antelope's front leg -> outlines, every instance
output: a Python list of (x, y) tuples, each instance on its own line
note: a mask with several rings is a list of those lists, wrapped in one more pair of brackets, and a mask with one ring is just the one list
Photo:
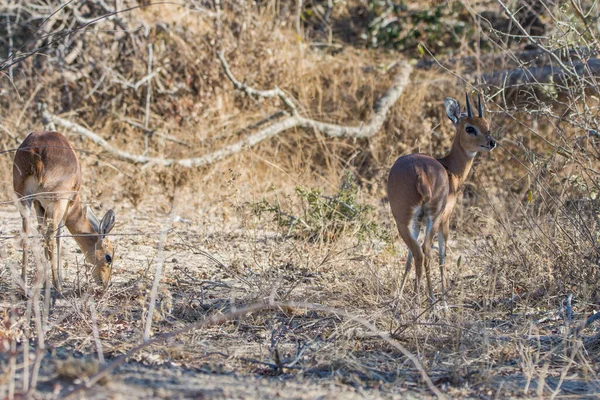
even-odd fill
[[(57, 228), (51, 218), (46, 221), (46, 228), (44, 236), (45, 240), (46, 256), (50, 262), (52, 274), (52, 282), (55, 288), (60, 292), (62, 291), (61, 283), (58, 280), (57, 272), (58, 266), (58, 262), (56, 249), (59, 239), (57, 236)], [(44, 283), (46, 284), (48, 281), (47, 273), (44, 273)]]
[(449, 233), (449, 218), (442, 222), (440, 231), (438, 234), (439, 256), (440, 276), (441, 281), (442, 299), (444, 306), (446, 306), (446, 291), (445, 268), (445, 260), (446, 254), (447, 244)]
[(59, 293), (62, 292), (62, 281), (60, 271), (60, 260), (61, 238), (62, 225), (63, 225), (68, 204), (68, 200), (61, 200), (56, 202), (52, 211), (52, 217), (48, 222), (48, 229), (46, 237), (49, 244), (48, 248), (50, 255), (52, 274), (52, 278), (53, 284)]

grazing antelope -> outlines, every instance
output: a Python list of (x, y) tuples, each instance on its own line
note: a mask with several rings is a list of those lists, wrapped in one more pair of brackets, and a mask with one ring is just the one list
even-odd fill
[[(60, 238), (62, 227), (66, 226), (82, 250), (87, 262), (93, 265), (92, 274), (97, 283), (107, 285), (111, 275), (113, 256), (112, 245), (106, 236), (114, 226), (115, 216), (113, 210), (109, 210), (100, 222), (89, 207), (84, 206), (80, 200), (79, 191), (81, 184), (81, 169), (79, 161), (72, 147), (64, 136), (56, 132), (35, 132), (29, 134), (16, 151), (13, 164), (13, 187), (22, 206), (18, 208), (21, 212), (24, 235), (29, 235), (28, 216), (33, 204), (37, 215), (38, 221), (45, 230), (46, 256), (51, 262), (53, 284), (58, 291), (62, 291), (62, 282), (59, 269), (60, 257)], [(22, 278), (26, 285), (27, 259), (27, 241), (23, 240), (23, 255)]]
[[(416, 273), (415, 294), (419, 290), (423, 267), (425, 268), (430, 300), (434, 300), (429, 268), (431, 247), (434, 236), (441, 227), (441, 235), (438, 235), (440, 272), (442, 285), (442, 299), (444, 299), (445, 289), (444, 267), (450, 219), (455, 205), (458, 191), (468, 175), (477, 152), (490, 151), (497, 145), (490, 135), (489, 122), (484, 118), (480, 94), (478, 98), (478, 117), (473, 116), (468, 95), (466, 95), (466, 113), (461, 113), (459, 102), (452, 98), (444, 99), (446, 114), (455, 126), (456, 132), (450, 152), (445, 157), (438, 159), (422, 154), (412, 154), (403, 156), (397, 159), (390, 172), (388, 180), (388, 196), (392, 213), (396, 222), (399, 233), (409, 249), (405, 270), (398, 292), (400, 298), (414, 257)], [(422, 220), (426, 221), (426, 232), (423, 246), (419, 246), (418, 241)]]

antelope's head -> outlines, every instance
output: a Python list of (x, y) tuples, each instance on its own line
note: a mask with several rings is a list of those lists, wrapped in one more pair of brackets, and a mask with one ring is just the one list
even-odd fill
[(97, 235), (93, 253), (86, 254), (86, 258), (87, 262), (93, 265), (92, 275), (96, 282), (106, 288), (110, 280), (112, 273), (112, 268), (114, 252), (113, 247), (107, 236), (114, 226), (115, 220), (115, 214), (112, 209), (107, 211), (100, 222), (88, 206), (86, 216), (88, 221)]
[(447, 117), (454, 123), (456, 130), (456, 140), (470, 157), (474, 157), (477, 152), (486, 151), (490, 151), (496, 147), (496, 141), (491, 137), (489, 123), (484, 117), (480, 94), (478, 94), (478, 117), (473, 116), (468, 94), (466, 94), (466, 112), (461, 112), (459, 103), (454, 98), (446, 98), (444, 101)]

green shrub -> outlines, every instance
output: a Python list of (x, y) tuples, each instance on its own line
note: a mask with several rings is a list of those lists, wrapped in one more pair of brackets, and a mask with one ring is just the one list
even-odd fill
[(389, 243), (391, 239), (388, 232), (379, 228), (375, 220), (374, 207), (366, 204), (362, 204), (357, 200), (358, 188), (354, 179), (350, 173), (346, 173), (342, 184), (338, 192), (332, 196), (323, 195), (320, 189), (297, 186), (295, 192), (300, 202), (302, 211), (299, 215), (283, 210), (278, 200), (271, 202), (264, 200), (253, 204), (253, 213), (259, 217), (266, 213), (272, 215), (275, 222), (281, 227), (287, 229), (287, 234), (313, 241), (333, 241), (339, 239), (343, 233), (348, 233), (352, 236), (356, 236), (359, 240), (376, 239)]

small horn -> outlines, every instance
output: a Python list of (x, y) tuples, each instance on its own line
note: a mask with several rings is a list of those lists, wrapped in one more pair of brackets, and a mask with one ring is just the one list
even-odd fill
[(483, 118), (483, 110), (481, 100), (481, 95), (478, 91), (478, 109), (479, 117), (482, 118)]
[(473, 117), (471, 108), (469, 98), (467, 91), (465, 94), (466, 98), (466, 104), (468, 117), (471, 118)]

